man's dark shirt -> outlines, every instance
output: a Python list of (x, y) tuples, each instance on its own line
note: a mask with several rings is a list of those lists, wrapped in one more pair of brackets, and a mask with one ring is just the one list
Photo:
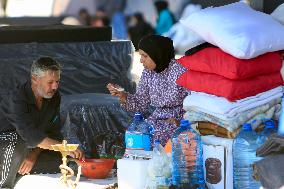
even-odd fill
[(32, 148), (37, 146), (45, 137), (49, 137), (55, 139), (61, 139), (60, 128), (60, 100), (61, 98), (58, 90), (51, 99), (43, 99), (41, 110), (37, 109), (36, 102), (33, 92), (31, 88), (31, 82), (29, 81), (24, 84), (20, 86), (14, 91), (4, 96), (1, 102), (0, 107), (0, 132), (15, 131), (19, 134), (22, 139), (26, 142), (27, 146)]

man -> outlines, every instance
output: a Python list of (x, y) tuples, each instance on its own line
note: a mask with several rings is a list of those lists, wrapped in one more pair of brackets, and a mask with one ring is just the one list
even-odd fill
[[(60, 95), (57, 90), (59, 85), (60, 75), (60, 66), (56, 61), (49, 57), (41, 57), (31, 65), (31, 80), (20, 86), (10, 94), (5, 96), (1, 102), (0, 115), (0, 150), (2, 150), (2, 161), (0, 161), (0, 188), (13, 187), (17, 172), (22, 175), (33, 173), (50, 173), (59, 171), (58, 167), (61, 163), (61, 157), (59, 153), (52, 151), (51, 145), (61, 143), (59, 108), (60, 108)], [(83, 152), (79, 149), (69, 154), (75, 158), (84, 158)]]

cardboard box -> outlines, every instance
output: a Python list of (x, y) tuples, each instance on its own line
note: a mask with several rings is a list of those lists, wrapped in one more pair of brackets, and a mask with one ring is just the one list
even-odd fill
[(209, 189), (233, 189), (233, 166), (232, 147), (233, 139), (229, 139), (212, 136), (202, 136), (203, 146), (203, 156), (204, 176), (206, 184)]

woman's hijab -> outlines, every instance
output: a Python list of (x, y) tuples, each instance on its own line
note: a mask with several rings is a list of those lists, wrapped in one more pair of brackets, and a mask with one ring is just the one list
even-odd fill
[(174, 51), (173, 42), (170, 38), (162, 36), (156, 35), (150, 35), (142, 38), (139, 43), (138, 48), (142, 50), (149, 55), (156, 65), (155, 72), (159, 73), (163, 71), (167, 68), (168, 68), (170, 62), (174, 57)]

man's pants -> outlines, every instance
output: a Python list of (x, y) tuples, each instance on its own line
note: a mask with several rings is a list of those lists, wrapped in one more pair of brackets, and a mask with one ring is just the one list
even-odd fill
[[(0, 188), (13, 188), (18, 171), (21, 164), (30, 150), (16, 132), (6, 132), (4, 133), (0, 133), (0, 149), (2, 153), (0, 153)], [(59, 166), (61, 163), (61, 155), (56, 152), (44, 150), (39, 156), (31, 172), (32, 173), (52, 173), (59, 172)]]

